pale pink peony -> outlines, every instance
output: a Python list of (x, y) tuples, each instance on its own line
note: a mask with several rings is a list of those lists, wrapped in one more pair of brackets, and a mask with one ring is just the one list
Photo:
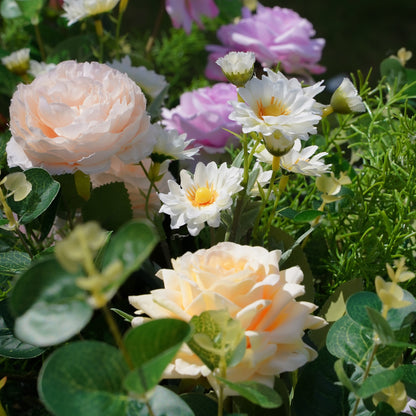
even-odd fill
[(171, 17), (172, 23), (175, 28), (183, 27), (186, 33), (191, 33), (192, 23), (196, 22), (199, 28), (204, 28), (201, 20), (201, 16), (212, 18), (216, 17), (219, 13), (219, 9), (218, 8), (213, 0), (166, 0), (166, 10)]
[(167, 129), (175, 129), (181, 134), (186, 132), (188, 139), (194, 140), (192, 146), (202, 146), (203, 149), (212, 152), (222, 152), (229, 139), (235, 137), (224, 129), (226, 129), (237, 133), (241, 132), (241, 127), (234, 121), (232, 121), (228, 118), (233, 109), (232, 105), (228, 102), (237, 99), (237, 90), (234, 85), (227, 83), (218, 83), (210, 87), (203, 87), (190, 92), (183, 93), (180, 98), (180, 104), (176, 107), (170, 110), (163, 108), (162, 113), (163, 123)]
[[(149, 294), (129, 297), (130, 303), (137, 308), (139, 314), (145, 314), (154, 319), (170, 317), (189, 321), (192, 317), (208, 310), (220, 310), (227, 309), (232, 317), (239, 320), (245, 332), (247, 343), (246, 353), (243, 359), (238, 365), (227, 370), (227, 378), (234, 381), (253, 380), (272, 386), (275, 376), (283, 372), (295, 370), (317, 356), (316, 351), (302, 341), (306, 329), (318, 329), (326, 324), (325, 320), (310, 314), (317, 308), (313, 303), (294, 300), (306, 291), (301, 283), (304, 275), (298, 266), (285, 270), (279, 270), (280, 251), (269, 251), (261, 247), (244, 246), (229, 242), (222, 242), (213, 247), (186, 254), (172, 261), (173, 270), (163, 269), (158, 271), (157, 276), (163, 280), (165, 288), (154, 290)], [(207, 376), (210, 381), (210, 371), (188, 347), (184, 346), (166, 371), (165, 377), (179, 378)], [(133, 327), (139, 325), (147, 318), (137, 317), (132, 320)], [(215, 382), (212, 377), (212, 382), (215, 388)]]
[[(128, 193), (134, 218), (146, 218), (146, 198), (151, 184), (144, 171), (140, 165), (132, 164), (125, 164), (115, 156), (111, 162), (111, 166), (108, 171), (91, 175), (91, 183), (94, 188), (110, 183), (119, 182), (123, 182)], [(167, 192), (169, 188), (166, 181), (174, 179), (167, 169), (168, 163), (163, 163), (159, 172), (162, 178), (154, 184), (160, 192)], [(150, 215), (157, 213), (161, 205), (160, 200), (154, 187), (151, 187), (149, 195), (148, 209)], [(151, 165), (151, 159), (146, 159), (142, 161), (144, 168), (148, 171)]]
[(86, 63), (78, 63), (74, 61), (65, 61), (46, 73), (39, 74), (32, 83), (27, 85), (20, 84), (12, 98), (10, 109), (10, 128), (12, 136), (7, 146), (7, 160), (10, 167), (18, 166), (24, 169), (32, 167), (40, 167), (52, 174), (72, 173), (79, 170), (87, 174), (102, 172), (109, 169), (111, 158), (116, 155), (126, 163), (136, 163), (151, 153), (154, 143), (143, 137), (150, 124), (149, 117), (146, 112), (146, 100), (140, 88), (127, 75), (98, 62)]
[(258, 4), (256, 14), (252, 15), (248, 9), (243, 9), (243, 17), (238, 22), (222, 26), (216, 33), (221, 45), (208, 45), (207, 49), (210, 53), (206, 74), (208, 78), (221, 81), (225, 78), (215, 60), (224, 56), (231, 51), (254, 52), (257, 60), (264, 67), (272, 67), (280, 62), (283, 71), (289, 74), (307, 75), (307, 73), (318, 74), (323, 73), (326, 69), (318, 64), (322, 54), (322, 50), (325, 44), (325, 40), (321, 38), (311, 39), (315, 35), (315, 31), (311, 23), (292, 10), (278, 7), (269, 8)]

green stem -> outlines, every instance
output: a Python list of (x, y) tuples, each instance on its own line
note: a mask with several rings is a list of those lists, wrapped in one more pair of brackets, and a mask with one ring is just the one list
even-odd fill
[(161, 24), (163, 15), (165, 11), (165, 0), (162, 0), (160, 6), (153, 30), (147, 42), (145, 49), (146, 54), (149, 55), (152, 48), (155, 40), (160, 29)]
[(34, 27), (35, 35), (36, 39), (39, 49), (42, 61), (45, 62), (46, 60), (46, 55), (44, 46), (42, 38), (40, 32), (38, 24), (35, 24)]

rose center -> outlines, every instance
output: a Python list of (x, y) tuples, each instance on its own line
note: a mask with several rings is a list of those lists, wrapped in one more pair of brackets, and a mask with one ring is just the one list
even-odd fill
[(258, 115), (262, 120), (264, 116), (274, 116), (276, 117), (282, 115), (287, 115), (290, 113), (283, 103), (273, 96), (271, 99), (270, 104), (269, 104), (265, 106), (261, 100), (257, 101), (258, 111)]
[(193, 206), (197, 207), (206, 206), (212, 204), (215, 200), (218, 194), (212, 187), (204, 186), (196, 189), (192, 189), (188, 194), (188, 198), (191, 202)]

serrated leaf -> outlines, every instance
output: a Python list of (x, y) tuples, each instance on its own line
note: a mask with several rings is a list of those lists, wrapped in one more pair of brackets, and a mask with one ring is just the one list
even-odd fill
[(130, 330), (125, 336), (124, 343), (134, 369), (128, 373), (124, 381), (124, 385), (129, 392), (142, 396), (157, 385), (161, 378), (163, 372), (167, 366), (172, 360), (179, 350), (183, 343), (187, 341), (191, 334), (191, 329), (188, 323), (175, 319), (159, 319), (150, 321)]
[(190, 322), (193, 330), (193, 337), (188, 341), (188, 345), (208, 367), (212, 370), (218, 368), (222, 365), (231, 366), (236, 365), (243, 357), (245, 352), (246, 344), (244, 331), (239, 321), (232, 319), (227, 310), (214, 310), (204, 312), (197, 316), (192, 317)]
[(119, 182), (115, 183), (110, 183), (99, 187), (92, 190), (90, 198), (82, 207), (82, 213), (84, 221), (96, 221), (100, 223), (102, 227), (108, 230), (116, 230), (128, 221), (132, 219), (132, 209), (128, 193), (123, 183)]
[(64, 270), (54, 258), (45, 258), (34, 264), (17, 279), (10, 296), (10, 308), (15, 317), (15, 333), (18, 338), (26, 342), (40, 347), (58, 344), (67, 340), (80, 331), (89, 321), (92, 315), (92, 308), (87, 301), (87, 294), (75, 284), (76, 276)]
[(8, 202), (13, 212), (18, 214), (20, 223), (25, 224), (29, 223), (46, 211), (59, 192), (60, 187), (59, 183), (52, 178), (45, 170), (38, 168), (32, 168), (24, 171), (26, 178), (32, 185), (32, 190), (24, 200), (16, 202), (10, 197)]
[(252, 381), (232, 382), (226, 379), (216, 376), (217, 379), (228, 387), (253, 403), (258, 405), (264, 408), (276, 408), (281, 406), (283, 402), (279, 394), (273, 389), (263, 384)]
[(348, 316), (344, 316), (333, 324), (328, 333), (327, 338), (327, 346), (328, 350), (331, 354), (348, 362), (351, 362), (362, 368), (365, 367), (369, 353), (372, 349), (374, 344), (373, 337), (373, 330), (359, 325)]

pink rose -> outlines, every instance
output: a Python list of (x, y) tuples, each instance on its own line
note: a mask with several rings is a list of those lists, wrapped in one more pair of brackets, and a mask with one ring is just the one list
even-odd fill
[(301, 17), (291, 9), (276, 7), (270, 8), (258, 4), (256, 14), (252, 15), (248, 9), (243, 9), (243, 18), (236, 23), (225, 25), (218, 30), (217, 35), (222, 45), (208, 45), (206, 49), (210, 52), (206, 75), (209, 79), (220, 80), (225, 79), (219, 66), (215, 63), (217, 59), (224, 56), (231, 51), (255, 52), (257, 61), (266, 68), (280, 63), (284, 72), (291, 74), (302, 74), (306, 71), (313, 74), (319, 74), (325, 71), (324, 67), (318, 65), (326, 41), (321, 38), (311, 39), (316, 35), (312, 25), (308, 20)]
[[(182, 257), (172, 260), (173, 269), (163, 269), (158, 271), (157, 276), (164, 281), (164, 289), (153, 290), (150, 294), (129, 297), (130, 303), (138, 310), (138, 314), (144, 314), (154, 319), (163, 318), (176, 318), (188, 321), (194, 316), (206, 311), (227, 309), (232, 318), (239, 320), (245, 332), (246, 340), (246, 352), (241, 362), (234, 367), (227, 369), (227, 378), (234, 381), (254, 380), (273, 387), (274, 377), (283, 372), (295, 370), (317, 356), (316, 351), (303, 342), (302, 338), (306, 329), (318, 329), (326, 324), (325, 320), (310, 314), (317, 308), (313, 303), (295, 300), (304, 294), (305, 288), (301, 283), (304, 275), (298, 266), (283, 270), (279, 270), (280, 251), (268, 251), (262, 247), (245, 246), (229, 242), (222, 242), (208, 249), (199, 250), (194, 253), (185, 253)], [(180, 378), (207, 376), (215, 389), (215, 381), (209, 370), (191, 350), (185, 345), (166, 371), (165, 377)], [(148, 318), (138, 317), (132, 320), (133, 327), (139, 325)]]
[(202, 15), (212, 18), (216, 17), (220, 13), (218, 8), (213, 0), (166, 0), (166, 12), (171, 16), (172, 23), (175, 28), (183, 27), (186, 33), (191, 33), (192, 23), (196, 22), (199, 27), (204, 28), (201, 19)]
[(150, 124), (149, 117), (146, 112), (146, 100), (140, 88), (127, 75), (98, 62), (86, 63), (77, 63), (73, 61), (66, 61), (59, 64), (53, 69), (37, 76), (30, 85), (20, 84), (12, 98), (10, 109), (10, 128), (12, 136), (7, 146), (7, 160), (10, 167), (18, 166), (24, 169), (40, 166), (52, 174), (74, 173), (77, 169), (88, 174), (106, 171), (110, 166), (110, 161), (113, 156), (117, 156), (126, 163), (136, 163), (151, 153), (154, 142), (143, 137)]
[(162, 109), (163, 124), (169, 129), (175, 129), (181, 134), (186, 132), (188, 139), (194, 139), (193, 146), (203, 146), (204, 149), (211, 152), (222, 152), (228, 140), (233, 137), (226, 129), (237, 133), (241, 132), (241, 126), (227, 117), (234, 110), (229, 101), (237, 100), (237, 90), (234, 85), (227, 83), (218, 83), (210, 87), (200, 88), (191, 92), (185, 92), (180, 98), (180, 104), (176, 107), (170, 110), (166, 109)]

